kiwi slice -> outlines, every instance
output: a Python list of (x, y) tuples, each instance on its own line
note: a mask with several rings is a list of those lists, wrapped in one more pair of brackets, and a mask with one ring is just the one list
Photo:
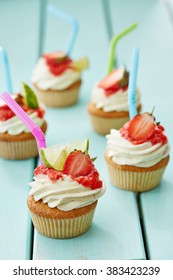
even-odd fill
[(76, 150), (79, 150), (86, 153), (88, 152), (89, 145), (89, 141), (90, 140), (86, 139), (83, 141), (73, 141), (66, 144), (67, 145), (58, 144), (45, 148), (41, 148), (40, 150), (40, 154), (43, 162), (46, 166), (51, 167), (56, 170), (61, 171), (63, 170), (64, 164), (66, 160), (66, 159), (70, 153)]

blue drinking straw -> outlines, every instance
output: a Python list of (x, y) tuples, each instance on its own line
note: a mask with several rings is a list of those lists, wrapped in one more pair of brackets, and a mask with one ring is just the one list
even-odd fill
[(57, 8), (56, 8), (52, 5), (48, 5), (47, 10), (55, 16), (62, 19), (63, 20), (70, 24), (72, 28), (72, 30), (68, 43), (66, 51), (66, 52), (69, 57), (71, 53), (74, 46), (75, 41), (78, 33), (79, 26), (77, 20), (68, 14), (61, 10)]
[(133, 51), (132, 56), (132, 60), (130, 74), (129, 82), (128, 93), (128, 97), (129, 111), (130, 119), (137, 115), (136, 100), (136, 89), (137, 73), (138, 69), (139, 55), (139, 48), (134, 48)]
[(46, 19), (47, 11), (47, 0), (44, 0), (40, 1), (39, 18), (39, 38), (38, 43), (39, 41), (38, 46), (38, 58), (42, 55), (43, 51), (43, 47), (45, 39), (45, 29), (46, 23), (47, 17)]
[(9, 65), (8, 56), (5, 50), (0, 46), (0, 54), (1, 60), (3, 67), (4, 74), (5, 78), (6, 90), (11, 93), (13, 92), (12, 87), (12, 82), (10, 73), (10, 69)]

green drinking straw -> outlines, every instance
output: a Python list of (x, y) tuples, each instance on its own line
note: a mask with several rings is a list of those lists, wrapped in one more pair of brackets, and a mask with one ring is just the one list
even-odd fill
[(117, 44), (121, 38), (122, 38), (128, 34), (130, 32), (137, 27), (137, 23), (133, 24), (127, 28), (117, 35), (112, 37), (111, 41), (110, 42), (109, 52), (108, 65), (107, 74), (108, 74), (112, 72), (114, 68), (115, 58), (116, 58), (115, 51)]

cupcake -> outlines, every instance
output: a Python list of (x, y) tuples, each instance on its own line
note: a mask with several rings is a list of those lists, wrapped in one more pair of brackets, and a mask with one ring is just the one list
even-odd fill
[(32, 187), (28, 197), (28, 206), (34, 226), (43, 235), (53, 238), (69, 238), (81, 235), (87, 231), (91, 225), (98, 199), (105, 193), (105, 187), (93, 163), (93, 159), (91, 159), (88, 153), (88, 141), (83, 142), (69, 143), (65, 145), (57, 145), (40, 150), (40, 153), (45, 166), (38, 166), (34, 171), (34, 181), (28, 184)]
[(78, 100), (79, 93), (82, 82), (81, 78), (82, 70), (88, 68), (88, 62), (86, 58), (83, 58), (77, 61), (74, 61), (63, 52), (55, 52), (51, 53), (43, 54), (36, 65), (32, 77), (32, 83), (34, 87), (39, 100), (46, 105), (50, 107), (62, 107), (69, 106), (75, 104)]
[[(15, 160), (24, 159), (37, 156), (38, 152), (37, 145), (35, 139), (28, 129), (23, 123), (7, 105), (1, 100), (0, 107), (0, 157), (7, 159)], [(44, 106), (38, 104), (37, 98), (32, 90), (27, 85), (23, 83), (22, 86), (22, 93), (13, 94), (11, 96), (21, 107), (28, 115), (42, 130), (45, 134), (47, 128), (47, 124), (44, 118), (45, 110)]]
[[(119, 68), (114, 70), (100, 82), (94, 86), (92, 95), (91, 100), (87, 107), (88, 112), (90, 117), (93, 128), (97, 133), (105, 135), (109, 133), (112, 128), (116, 129), (120, 129), (129, 119), (128, 100), (128, 93), (129, 73), (124, 69)], [(141, 109), (140, 98), (140, 93), (137, 88), (136, 95), (136, 99), (137, 109), (139, 113)]]
[(105, 153), (105, 157), (111, 182), (115, 186), (122, 189), (137, 192), (141, 192), (150, 190), (158, 186), (162, 177), (169, 160), (169, 144), (163, 126), (156, 122), (152, 114), (145, 113), (136, 115), (133, 119), (125, 124), (119, 131), (114, 129), (111, 130), (109, 135), (106, 136), (107, 140), (107, 147)]

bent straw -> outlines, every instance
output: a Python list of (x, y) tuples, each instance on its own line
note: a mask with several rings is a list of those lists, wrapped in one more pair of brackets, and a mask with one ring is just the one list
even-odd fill
[(108, 66), (107, 70), (107, 74), (111, 73), (114, 67), (114, 65), (116, 58), (115, 51), (117, 44), (121, 38), (123, 38), (125, 36), (131, 31), (137, 27), (137, 23), (133, 24), (124, 30), (119, 34), (115, 36), (113, 36), (110, 42), (109, 51)]
[(0, 45), (0, 53), (1, 61), (3, 66), (4, 74), (5, 78), (6, 90), (11, 93), (13, 92), (12, 87), (12, 82), (10, 72), (9, 62), (7, 53)]
[[(5, 92), (0, 95), (0, 96), (6, 103), (9, 107), (20, 119), (28, 128), (35, 138), (35, 141), (36, 139), (39, 155), (40, 155), (40, 149), (42, 148), (46, 148), (46, 143), (44, 134), (40, 128), (41, 127), (38, 127), (24, 111), (11, 97), (8, 93)], [(42, 164), (43, 164), (41, 158), (40, 156), (40, 162)]]
[(130, 74), (129, 82), (128, 95), (129, 110), (130, 118), (131, 120), (136, 114), (137, 116), (136, 99), (136, 87), (137, 75), (139, 60), (139, 48), (134, 48), (133, 51), (132, 56), (132, 60)]
[(72, 29), (72, 30), (68, 43), (66, 52), (69, 57), (71, 53), (74, 46), (74, 45), (77, 35), (79, 27), (77, 20), (63, 11), (54, 7), (53, 5), (48, 5), (48, 11), (54, 15), (55, 16), (62, 19), (63, 20), (67, 22), (71, 25)]

